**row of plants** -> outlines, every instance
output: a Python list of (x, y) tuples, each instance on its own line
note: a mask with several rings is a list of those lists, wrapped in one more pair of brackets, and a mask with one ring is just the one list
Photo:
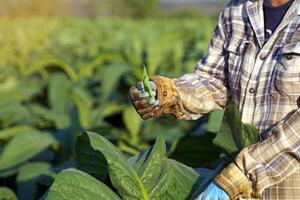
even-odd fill
[[(235, 155), (245, 147), (257, 142), (259, 139), (259, 134), (257, 129), (251, 125), (242, 123), (238, 107), (236, 106), (234, 102), (230, 102), (226, 107), (221, 126), (216, 136), (207, 140), (207, 135), (198, 137), (198, 145), (206, 149), (197, 153), (210, 153), (210, 151), (216, 152), (216, 159), (215, 166), (210, 169), (202, 168), (194, 169), (171, 158), (173, 153), (172, 148), (168, 148), (164, 139), (158, 137), (154, 145), (139, 154), (129, 158), (123, 154), (116, 146), (100, 134), (92, 132), (85, 132), (79, 135), (76, 142), (75, 159), (76, 166), (63, 170), (58, 174), (53, 176), (54, 182), (41, 199), (51, 200), (94, 199), (121, 200), (119, 199), (142, 200), (163, 199), (182, 200), (180, 199), (194, 200), (207, 186), (213, 179), (228, 163), (232, 162)], [(41, 179), (50, 175), (48, 166), (36, 163), (29, 166), (18, 175), (24, 179), (28, 178)], [(1, 187), (0, 199), (17, 199), (15, 194), (9, 188)]]
[[(75, 167), (83, 172), (71, 171), (71, 176), (84, 176), (98, 184), (91, 176), (108, 185), (119, 196), (125, 199), (130, 197), (122, 196), (122, 190), (116, 184), (120, 178), (110, 174), (102, 168), (93, 168), (80, 163), (77, 149), (80, 144), (77, 139), (79, 133), (87, 130), (101, 134), (97, 138), (107, 145), (111, 144), (104, 137), (113, 143), (112, 152), (123, 157), (120, 162), (128, 161), (131, 166), (140, 165), (133, 162), (141, 152), (159, 152), (160, 157), (166, 160), (167, 165), (178, 165), (183, 168), (188, 168), (191, 174), (195, 174), (190, 168), (207, 167), (214, 170), (217, 165), (222, 149), (215, 146), (212, 142), (216, 135), (207, 132), (218, 132), (221, 125), (223, 110), (194, 122), (179, 121), (169, 117), (164, 117), (143, 121), (137, 114), (129, 102), (128, 93), (129, 88), (142, 77), (143, 65), (147, 66), (150, 75), (158, 74), (177, 77), (187, 72), (191, 72), (199, 59), (206, 51), (211, 34), (215, 25), (215, 20), (209, 18), (197, 19), (152, 19), (136, 20), (112, 18), (92, 20), (78, 19), (32, 19), (0, 20), (0, 47), (0, 187), (1, 193), (28, 200), (41, 198), (55, 180), (59, 180), (61, 170)], [(102, 152), (102, 159), (94, 165), (103, 165), (103, 160), (107, 161), (110, 170), (110, 158), (85, 139), (86, 143), (82, 148), (92, 148)], [(162, 139), (154, 143), (158, 137)], [(145, 191), (151, 191), (148, 186)], [(91, 134), (85, 134), (85, 138)], [(140, 172), (134, 172), (141, 176)], [(52, 193), (50, 188), (50, 198)]]

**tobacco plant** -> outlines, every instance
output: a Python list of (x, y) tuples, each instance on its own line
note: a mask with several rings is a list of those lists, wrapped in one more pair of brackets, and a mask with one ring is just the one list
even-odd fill
[[(159, 137), (153, 147), (138, 155), (128, 159), (110, 142), (99, 134), (91, 132), (87, 132), (78, 137), (77, 144), (77, 169), (70, 169), (60, 172), (57, 176), (47, 195), (46, 200), (73, 199), (90, 199), (117, 200), (121, 199), (128, 200), (156, 200), (165, 199), (176, 200), (195, 199), (198, 195), (226, 165), (226, 162), (239, 152), (243, 148), (258, 141), (258, 133), (257, 129), (247, 124), (243, 124), (240, 118), (240, 114), (236, 105), (232, 101), (225, 110), (224, 119), (219, 133), (215, 139), (215, 144), (222, 147), (231, 157), (224, 159), (224, 156), (219, 159), (223, 161), (213, 170), (208, 170), (199, 169), (200, 175), (193, 169), (172, 159), (167, 158), (167, 151), (165, 141)], [(104, 184), (108, 176), (112, 185), (111, 187)]]

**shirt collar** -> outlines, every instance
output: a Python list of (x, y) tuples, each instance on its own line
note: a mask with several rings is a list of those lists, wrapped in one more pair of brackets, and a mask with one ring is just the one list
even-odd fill
[[(263, 4), (264, 0), (246, 0), (246, 8), (247, 14), (256, 36), (260, 46), (262, 47), (264, 45), (265, 41), (264, 20), (263, 8)], [(298, 15), (300, 15), (300, 0), (295, 0), (295, 2), (293, 3), (279, 26), (279, 29), (283, 28), (290, 22)]]
[[(292, 5), (292, 6), (297, 14), (298, 15), (300, 15), (300, 0), (295, 0), (294, 5)], [(265, 0), (247, 0), (251, 2), (257, 2), (255, 3), (259, 2), (263, 2)]]

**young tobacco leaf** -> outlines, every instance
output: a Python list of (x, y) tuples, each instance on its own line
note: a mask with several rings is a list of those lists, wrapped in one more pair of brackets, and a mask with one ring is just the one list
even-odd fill
[(146, 67), (144, 65), (143, 71), (143, 75), (142, 80), (146, 91), (149, 93), (150, 97), (154, 99), (155, 97), (149, 82), (149, 78)]
[(222, 148), (228, 153), (234, 156), (235, 154), (239, 152), (244, 148), (249, 146), (259, 141), (259, 132), (257, 128), (249, 124), (246, 124), (241, 121), (241, 115), (238, 106), (232, 100), (227, 106), (225, 110), (223, 121), (219, 132), (213, 142), (216, 146), (220, 146)]

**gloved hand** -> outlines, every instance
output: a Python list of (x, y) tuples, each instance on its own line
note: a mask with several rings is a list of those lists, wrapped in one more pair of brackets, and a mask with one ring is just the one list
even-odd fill
[[(130, 95), (131, 101), (135, 108), (139, 114), (143, 119), (147, 119), (152, 117), (151, 112), (159, 106), (159, 102), (155, 97), (155, 99), (150, 98), (150, 94), (146, 91), (145, 90), (144, 84), (142, 82), (138, 82), (136, 85), (130, 88)], [(156, 91), (157, 88), (154, 82), (153, 81), (149, 81), (150, 86), (156, 98)]]
[(230, 200), (230, 198), (226, 192), (218, 185), (213, 182), (208, 185), (208, 187), (194, 200)]

